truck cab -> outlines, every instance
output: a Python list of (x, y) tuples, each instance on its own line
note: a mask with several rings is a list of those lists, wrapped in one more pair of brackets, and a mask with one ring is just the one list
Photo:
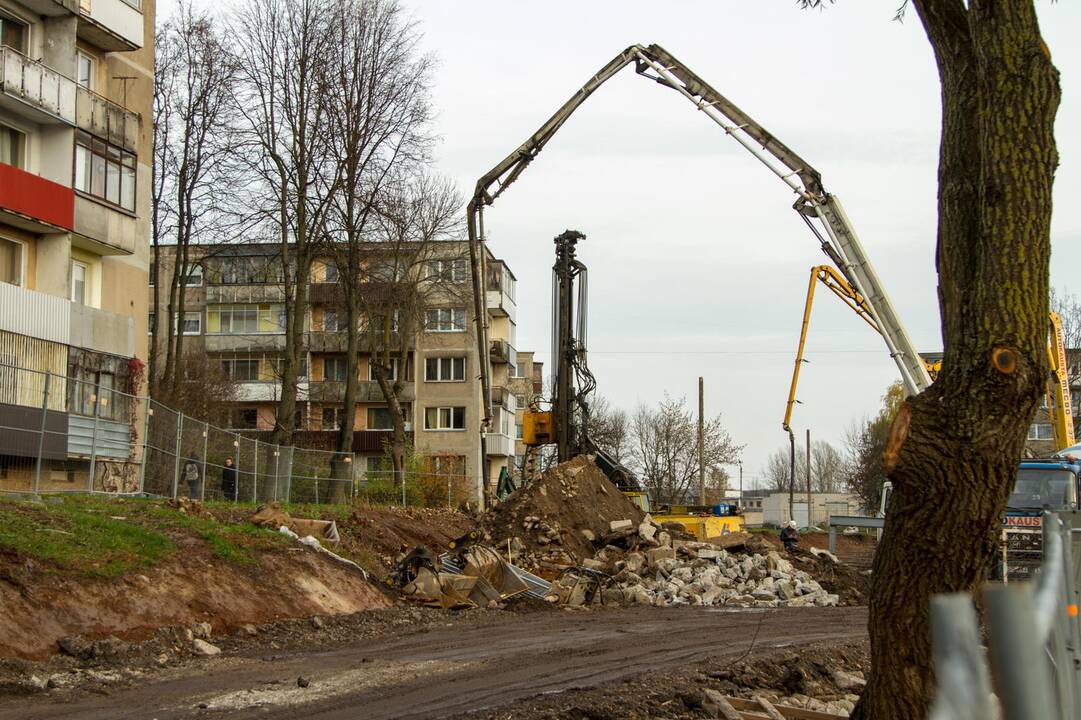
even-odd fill
[(1014, 487), (1007, 504), (1007, 515), (1039, 515), (1046, 510), (1059, 511), (1078, 510), (1078, 482), (1081, 475), (1081, 465), (1071, 457), (1043, 460), (1023, 461), (1020, 465)]

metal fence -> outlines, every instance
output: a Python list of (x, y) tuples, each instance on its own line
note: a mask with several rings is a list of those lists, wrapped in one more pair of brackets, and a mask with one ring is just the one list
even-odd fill
[(35, 494), (80, 492), (246, 502), (341, 503), (359, 498), (382, 504), (449, 506), (467, 499), (466, 476), (412, 471), (396, 486), (389, 472), (359, 467), (353, 454), (267, 443), (249, 435), (192, 418), (147, 397), (132, 395), (114, 387), (113, 373), (88, 371), (82, 379), (0, 363), (0, 492)]
[(961, 593), (933, 597), (930, 610), (937, 692), (929, 717), (933, 720), (973, 720), (1000, 717), (1004, 720), (1064, 720), (1081, 718), (1081, 633), (1078, 616), (1078, 588), (1073, 559), (1075, 530), (1055, 513), (1046, 512), (1043, 517), (1042, 561), (1034, 581), (991, 585), (985, 591), (985, 627), (990, 649), (984, 650), (971, 596)]

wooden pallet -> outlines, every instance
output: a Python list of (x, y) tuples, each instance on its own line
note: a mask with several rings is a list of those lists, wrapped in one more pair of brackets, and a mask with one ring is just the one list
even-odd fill
[(721, 716), (726, 720), (835, 720), (844, 716), (788, 706), (775, 705), (760, 697), (751, 700), (726, 696), (721, 707)]

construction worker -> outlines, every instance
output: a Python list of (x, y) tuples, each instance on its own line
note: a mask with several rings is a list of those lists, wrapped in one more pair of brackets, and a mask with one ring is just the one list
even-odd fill
[(782, 530), (780, 536), (783, 545), (786, 552), (790, 552), (795, 548), (798, 543), (798, 538), (797, 525), (794, 520), (790, 520)]
[(199, 462), (196, 457), (193, 455), (188, 458), (183, 469), (183, 475), (189, 489), (189, 498), (194, 499), (200, 499), (201, 474)]

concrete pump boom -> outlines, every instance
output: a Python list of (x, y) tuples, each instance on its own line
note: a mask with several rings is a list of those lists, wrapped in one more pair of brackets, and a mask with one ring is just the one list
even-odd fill
[[(491, 204), (516, 180), (570, 116), (597, 89), (626, 66), (634, 62), (636, 73), (683, 95), (792, 189), (797, 196), (793, 206), (820, 242), (820, 246), (852, 288), (862, 297), (869, 315), (881, 333), (898, 368), (907, 394), (914, 394), (930, 386), (930, 378), (865, 253), (838, 199), (824, 190), (819, 172), (659, 45), (632, 45), (617, 55), (572, 96), (531, 137), (479, 179), (467, 208), (467, 221), (484, 413), (481, 430), (481, 465), (487, 463), (485, 434), (491, 427), (491, 366), (488, 351), (488, 323), (485, 305), (487, 277), (484, 252), (483, 208)], [(489, 481), (487, 470), (483, 471), (486, 488)]]

